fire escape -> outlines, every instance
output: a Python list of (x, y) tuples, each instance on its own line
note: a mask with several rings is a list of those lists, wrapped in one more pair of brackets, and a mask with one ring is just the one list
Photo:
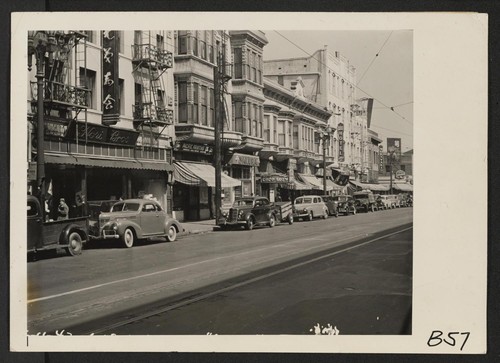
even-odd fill
[[(45, 59), (44, 96), (44, 117), (46, 124), (46, 132), (53, 136), (64, 136), (63, 131), (67, 128), (70, 121), (87, 122), (87, 110), (90, 100), (90, 89), (86, 75), (87, 69), (87, 36), (84, 32), (76, 31), (67, 31), (65, 32), (55, 32), (55, 40), (58, 47)], [(37, 82), (30, 82), (32, 115), (37, 114)], [(75, 69), (74, 74), (70, 73), (71, 68)], [(56, 130), (61, 130), (61, 135), (57, 134)], [(71, 67), (70, 62), (75, 64)]]
[(167, 69), (172, 68), (173, 64), (173, 54), (165, 49), (165, 43), (162, 35), (149, 31), (135, 31), (135, 43), (132, 47), (132, 53), (133, 73), (136, 86), (136, 97), (133, 109), (134, 127), (141, 132), (143, 146), (147, 145), (151, 147), (156, 145), (156, 141), (159, 136), (167, 126), (173, 123), (173, 116), (172, 101), (166, 98), (165, 86), (162, 76)]

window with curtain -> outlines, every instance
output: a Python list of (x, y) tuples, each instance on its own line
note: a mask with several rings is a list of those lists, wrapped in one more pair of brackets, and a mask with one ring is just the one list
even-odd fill
[(264, 115), (264, 140), (268, 142), (271, 142), (270, 134), (271, 134), (270, 116), (268, 115)]
[(201, 101), (200, 99), (201, 107), (201, 124), (204, 125), (208, 125), (208, 108), (207, 110), (208, 102), (208, 89), (206, 86), (202, 86), (201, 91)]
[(278, 142), (279, 146), (285, 147), (286, 146), (285, 141), (285, 121), (280, 121), (282, 120), (278, 121)]
[(193, 96), (192, 115), (193, 123), (198, 123), (199, 121), (198, 114), (199, 116), (199, 84), (195, 82), (192, 84), (193, 92)]
[(234, 66), (233, 64), (234, 70), (234, 78), (237, 79), (242, 79), (243, 77), (243, 73), (242, 54), (242, 49), (240, 48), (235, 48), (234, 51)]
[(185, 82), (179, 82), (178, 85), (178, 121), (184, 123), (188, 122), (187, 101), (187, 83)]
[(243, 106), (242, 102), (237, 101), (239, 102), (234, 102), (234, 107), (235, 127), (235, 131), (243, 133), (245, 133), (244, 127), (243, 110)]

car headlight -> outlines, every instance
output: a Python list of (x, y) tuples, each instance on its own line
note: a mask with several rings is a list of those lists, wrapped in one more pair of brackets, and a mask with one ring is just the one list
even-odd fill
[(111, 228), (116, 231), (118, 228), (117, 224), (116, 223), (112, 223), (114, 224), (111, 224)]
[(243, 219), (244, 214), (244, 211), (240, 211), (238, 216), (240, 220), (242, 217)]

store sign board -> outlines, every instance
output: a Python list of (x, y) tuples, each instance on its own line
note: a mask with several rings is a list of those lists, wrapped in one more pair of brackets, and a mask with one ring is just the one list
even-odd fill
[(338, 126), (337, 132), (338, 134), (338, 143), (339, 141), (338, 148), (338, 161), (340, 162), (344, 162), (345, 158), (344, 153), (344, 126), (341, 122)]
[(289, 176), (282, 175), (284, 176), (278, 175), (262, 175), (260, 181), (263, 184), (286, 184), (289, 182), (288, 177)]
[(93, 143), (112, 144), (124, 146), (135, 146), (139, 135), (139, 133), (132, 130), (118, 129), (102, 125), (89, 123), (77, 122), (72, 121), (69, 126), (66, 133), (66, 137), (75, 141), (78, 137), (78, 141)]
[(176, 142), (175, 147), (176, 151), (186, 152), (199, 153), (199, 154), (212, 155), (213, 153), (213, 147), (209, 145), (199, 144), (190, 143), (186, 142)]
[(102, 104), (103, 108), (102, 123), (105, 125), (115, 125), (119, 120), (120, 109), (119, 100), (119, 46), (119, 31), (102, 31)]
[(260, 159), (258, 156), (241, 154), (237, 153), (234, 153), (231, 158), (228, 164), (233, 165), (256, 166), (257, 168), (260, 164)]

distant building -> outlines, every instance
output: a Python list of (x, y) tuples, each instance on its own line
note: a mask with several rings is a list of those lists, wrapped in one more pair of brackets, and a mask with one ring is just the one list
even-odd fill
[(335, 156), (335, 166), (350, 172), (353, 178), (360, 179), (362, 175), (367, 175), (369, 167), (368, 157), (369, 153), (368, 120), (371, 115), (372, 99), (356, 99), (356, 69), (350, 64), (348, 59), (343, 56), (338, 52), (330, 52), (326, 47), (317, 51), (310, 57), (270, 60), (264, 62), (264, 76), (288, 89), (293, 89), (297, 83), (299, 79), (303, 86), (303, 97), (322, 106), (333, 114), (329, 124), (337, 130), (332, 145), (331, 155)]

